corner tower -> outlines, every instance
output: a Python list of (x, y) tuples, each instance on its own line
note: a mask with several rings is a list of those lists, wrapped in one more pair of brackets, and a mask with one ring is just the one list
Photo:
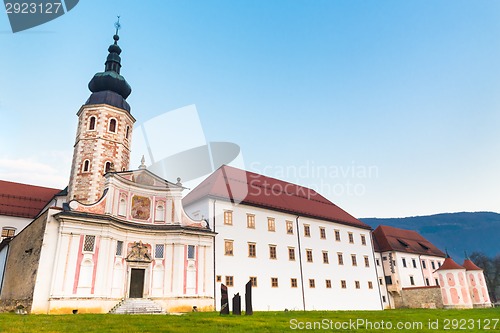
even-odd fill
[(120, 25), (117, 21), (115, 35), (113, 36), (114, 42), (108, 49), (109, 53), (105, 65), (105, 71), (96, 73), (88, 85), (89, 89), (92, 93), (86, 102), (80, 109), (77, 114), (79, 120), (78, 124), (68, 191), (68, 200), (74, 199), (87, 204), (95, 202), (102, 196), (105, 182), (104, 173), (111, 171), (123, 171), (129, 169), (130, 150), (133, 125), (135, 121), (130, 112), (130, 107), (126, 100), (131, 92), (131, 87), (120, 73), (121, 65), (120, 55), (122, 51), (117, 43), (119, 39), (118, 32)]

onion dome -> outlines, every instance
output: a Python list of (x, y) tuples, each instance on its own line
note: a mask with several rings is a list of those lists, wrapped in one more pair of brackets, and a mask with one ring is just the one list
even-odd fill
[(120, 55), (122, 51), (117, 43), (119, 39), (118, 32), (120, 26), (118, 21), (115, 25), (117, 29), (115, 35), (113, 36), (114, 42), (108, 49), (109, 54), (108, 55), (105, 64), (105, 71), (96, 73), (88, 85), (89, 90), (93, 93), (86, 104), (109, 104), (130, 111), (130, 107), (125, 100), (131, 93), (131, 87), (120, 73), (121, 65), (121, 60)]

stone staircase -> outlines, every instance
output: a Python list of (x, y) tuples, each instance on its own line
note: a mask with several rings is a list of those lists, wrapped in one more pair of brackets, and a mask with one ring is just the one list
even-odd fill
[(123, 300), (114, 307), (108, 312), (111, 314), (162, 314), (166, 313), (164, 312), (160, 305), (149, 299), (130, 298), (132, 299)]

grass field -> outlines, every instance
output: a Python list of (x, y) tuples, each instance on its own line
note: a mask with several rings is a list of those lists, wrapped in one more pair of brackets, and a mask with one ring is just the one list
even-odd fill
[(72, 315), (32, 315), (0, 314), (0, 332), (142, 332), (218, 332), (290, 332), (294, 331), (353, 332), (458, 332), (500, 332), (500, 308), (492, 309), (454, 310), (404, 310), (332, 312), (332, 311), (257, 312), (252, 316), (221, 316), (217, 313), (190, 313), (182, 315), (111, 315), (107, 314), (93, 315), (82, 314)]

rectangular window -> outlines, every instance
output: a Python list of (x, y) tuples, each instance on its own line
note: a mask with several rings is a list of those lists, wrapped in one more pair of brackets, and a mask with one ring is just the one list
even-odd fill
[(403, 267), (407, 268), (405, 267), (407, 267), (406, 259), (404, 258), (402, 258), (402, 263)]
[(226, 286), (230, 287), (234, 286), (234, 277), (232, 276), (227, 276), (225, 277), (226, 279)]
[(424, 260), (422, 260), (422, 265), (423, 269), (426, 269), (426, 261)]
[(412, 259), (412, 262), (413, 268), (417, 268), (416, 260), (414, 259)]
[(231, 225), (233, 224), (232, 213), (234, 212), (230, 211), (224, 211), (224, 224), (227, 225)]
[(313, 279), (309, 279), (309, 287), (311, 288), (315, 288), (315, 280)]
[(355, 254), (351, 254), (352, 267), (353, 266), (357, 266), (357, 259)]
[(323, 258), (323, 262), (324, 264), (328, 264), (329, 262), (328, 252), (327, 251), (323, 251), (322, 254)]
[(271, 285), (273, 288), (277, 288), (278, 286), (278, 278), (274, 277), (272, 277), (271, 280)]
[(360, 282), (359, 281), (355, 281), (355, 287), (356, 289), (360, 289)]
[(340, 232), (339, 230), (335, 230), (334, 233), (335, 231), (335, 240), (337, 241), (341, 241)]
[(438, 261), (438, 267), (441, 267), (441, 262)]
[(325, 228), (321, 227), (319, 228), (320, 230), (320, 238), (322, 239), (326, 239), (326, 233)]
[(326, 288), (331, 288), (331, 280), (327, 279), (326, 281), (325, 279)]
[(293, 222), (291, 221), (286, 221), (286, 226), (287, 234), (293, 234)]
[(349, 243), (353, 244), (354, 243), (354, 239), (353, 234), (354, 233), (350, 232), (348, 234)]
[(435, 268), (435, 262), (433, 261), (431, 261), (431, 266), (434, 271)]
[(343, 259), (343, 254), (341, 253), (336, 254), (338, 255), (338, 263), (339, 265), (343, 265), (344, 264)]
[(430, 286), (430, 283), (428, 278), (425, 278), (426, 284), (426, 286)]
[(341, 280), (341, 287), (342, 289), (346, 289), (347, 288), (346, 281), (347, 280)]
[(268, 218), (268, 231), (273, 231), (274, 233), (275, 229), (275, 219), (273, 218)]
[(385, 304), (386, 302), (386, 296), (382, 296), (382, 299)]
[(257, 287), (257, 277), (250, 277), (251, 286), (253, 287)]
[(269, 253), (270, 259), (277, 259), (276, 245), (269, 245)]
[(164, 257), (164, 244), (156, 244), (155, 247), (155, 259), (163, 259)]
[(383, 285), (383, 279), (381, 278), (379, 278), (379, 284), (382, 285)]
[(15, 228), (11, 228), (6, 227), (2, 228), (2, 232), (1, 237), (13, 237), (15, 234)]
[(85, 235), (84, 242), (83, 251), (88, 252), (93, 252), (94, 250), (96, 236), (92, 235)]
[(304, 234), (306, 237), (310, 237), (310, 226), (308, 225), (304, 225)]
[(362, 245), (366, 245), (366, 236), (365, 235), (361, 235), (361, 243)]
[(222, 279), (221, 275), (217, 275), (216, 278), (216, 282), (221, 282), (222, 280)]
[(372, 281), (368, 281), (368, 287), (369, 289), (373, 289), (373, 285)]
[(436, 286), (439, 286), (439, 282), (437, 278), (436, 277), (435, 282)]
[(289, 260), (294, 261), (295, 259), (295, 249), (293, 248), (288, 248)]
[(251, 214), (247, 214), (247, 228), (255, 229), (255, 215)]
[(193, 245), (188, 245), (188, 259), (194, 260), (195, 258), (195, 246)]
[(248, 243), (248, 256), (252, 258), (255, 258), (256, 256), (256, 244), (254, 243)]
[(306, 254), (307, 262), (313, 262), (313, 258), (312, 251), (311, 249), (306, 249)]
[(116, 256), (122, 256), (123, 250), (123, 241), (117, 241), (116, 252)]
[(369, 258), (368, 256), (364, 256), (364, 259), (365, 267), (370, 267), (369, 262)]
[(385, 276), (385, 281), (386, 285), (392, 285), (392, 277), (390, 276)]
[(226, 240), (224, 241), (224, 245), (225, 255), (228, 256), (232, 256), (233, 254), (233, 241), (231, 240)]
[(380, 266), (380, 260), (378, 259), (376, 259), (376, 265), (379, 266)]
[(295, 278), (291, 278), (291, 288), (297, 288), (298, 284), (297, 286), (297, 279)]
[(412, 286), (415, 285), (414, 278), (413, 276), (410, 276), (410, 283)]

